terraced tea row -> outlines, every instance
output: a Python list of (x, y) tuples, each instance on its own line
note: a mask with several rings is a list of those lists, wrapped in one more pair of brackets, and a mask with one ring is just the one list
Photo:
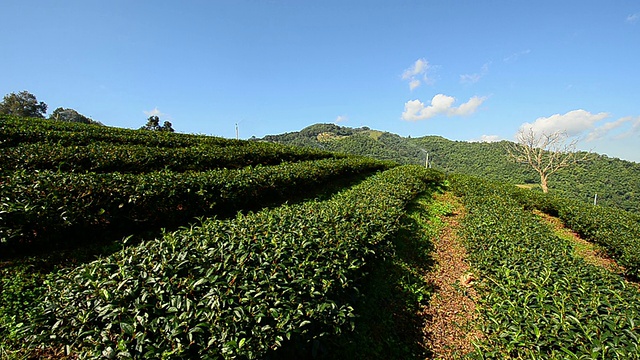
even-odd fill
[(326, 152), (290, 147), (268, 143), (249, 142), (241, 145), (217, 146), (202, 145), (191, 147), (169, 148), (155, 148), (139, 145), (116, 145), (107, 143), (91, 144), (84, 146), (65, 146), (58, 143), (37, 143), (5, 148), (0, 155), (0, 162), (5, 170), (54, 170), (68, 172), (100, 172), (142, 173), (166, 169), (174, 172), (195, 171), (203, 171), (220, 168), (238, 168), (254, 165), (275, 165), (285, 162), (293, 162), (346, 157)]
[(16, 171), (0, 177), (0, 241), (5, 245), (30, 244), (34, 242), (64, 242), (69, 235), (77, 233), (89, 235), (102, 230), (115, 230), (124, 231), (141, 227), (157, 228), (188, 223), (197, 216), (210, 216), (216, 214), (230, 214), (240, 209), (262, 205), (275, 201), (283, 201), (297, 195), (307, 194), (323, 188), (329, 182), (369, 173), (386, 168), (388, 164), (373, 160), (354, 158), (345, 158), (283, 164), (269, 167), (263, 166), (249, 167), (235, 170), (221, 169), (204, 172), (191, 172), (179, 173), (164, 171), (136, 174), (108, 173), (104, 174), (86, 173), (65, 173), (50, 171)]
[(570, 244), (554, 235), (552, 229), (514, 199), (514, 191), (490, 183), (457, 176), (453, 184), (457, 192), (464, 197), (468, 212), (463, 222), (467, 246), (482, 283), (484, 328), (487, 339), (474, 354), (476, 358), (489, 359), (522, 358), (558, 359), (562, 358), (637, 359), (639, 354), (640, 293), (618, 276), (588, 264), (574, 253)]
[(595, 206), (570, 199), (552, 196), (524, 189), (516, 189), (508, 185), (501, 185), (493, 183), (488, 187), (489, 191), (499, 191), (504, 194), (508, 194), (527, 209), (535, 209), (552, 216), (556, 216), (562, 220), (565, 225), (577, 233), (583, 238), (599, 245), (607, 251), (608, 255), (616, 260), (620, 265), (624, 266), (627, 275), (636, 279), (640, 278), (640, 218), (637, 214), (605, 206)]
[(127, 129), (77, 123), (71, 123), (39, 119), (27, 119), (4, 115), (0, 115), (0, 148), (11, 147), (29, 143), (57, 143), (64, 146), (83, 146), (98, 142), (105, 142), (114, 144), (133, 145), (141, 145), (155, 147), (175, 148), (196, 146), (204, 144), (214, 146), (228, 146), (233, 145), (240, 146), (249, 142), (210, 136), (183, 134), (155, 131), (139, 131)]
[(107, 258), (88, 264), (50, 281), (51, 290), (41, 302), (40, 313), (24, 328), (25, 336), (36, 345), (62, 348), (67, 344), (69, 352), (90, 358), (110, 357), (179, 358), (262, 358), (289, 339), (294, 343), (309, 345), (328, 333), (335, 333), (349, 327), (353, 312), (352, 304), (356, 278), (361, 276), (368, 256), (382, 240), (395, 231), (406, 204), (429, 183), (443, 181), (442, 174), (411, 166), (395, 168), (374, 176), (327, 201), (315, 201), (243, 215), (231, 220), (206, 220), (198, 226), (167, 234), (160, 239), (128, 248)]

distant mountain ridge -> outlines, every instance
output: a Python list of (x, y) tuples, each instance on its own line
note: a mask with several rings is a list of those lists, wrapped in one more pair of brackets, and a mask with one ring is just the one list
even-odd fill
[[(449, 173), (462, 173), (514, 184), (530, 184), (534, 189), (539, 182), (538, 175), (526, 165), (513, 163), (508, 157), (504, 148), (505, 142), (490, 143), (454, 141), (438, 136), (427, 136), (415, 138), (403, 137), (396, 134), (371, 129), (367, 127), (353, 128), (331, 124), (314, 124), (296, 132), (265, 136), (262, 140), (271, 142), (315, 148), (394, 161), (404, 164), (424, 164), (428, 153), (431, 166)], [(640, 214), (640, 164), (593, 153), (589, 155), (587, 160), (570, 168), (564, 169), (550, 177), (549, 184), (550, 192), (591, 203), (597, 193), (598, 204), (617, 207)]]

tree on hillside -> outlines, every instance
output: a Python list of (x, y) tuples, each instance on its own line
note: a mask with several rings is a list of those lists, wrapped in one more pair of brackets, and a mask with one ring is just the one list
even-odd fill
[(564, 168), (568, 167), (586, 159), (588, 153), (580, 155), (575, 151), (577, 140), (568, 141), (568, 136), (565, 132), (557, 131), (550, 134), (544, 133), (538, 135), (534, 133), (533, 129), (526, 130), (521, 128), (516, 137), (517, 143), (510, 142), (506, 143), (506, 149), (510, 158), (519, 163), (529, 164), (540, 176), (540, 184), (544, 193), (548, 193), (548, 180), (549, 176)]
[(175, 132), (175, 131), (172, 127), (172, 123), (168, 121), (164, 121), (163, 125), (161, 127), (160, 131)]
[(69, 122), (75, 122), (89, 124), (101, 124), (101, 123), (93, 120), (79, 113), (73, 109), (67, 109), (60, 107), (53, 112), (49, 119), (53, 120)]
[(28, 117), (43, 118), (47, 110), (47, 105), (43, 102), (38, 102), (35, 96), (27, 91), (23, 91), (17, 94), (13, 93), (5, 95), (3, 100), (0, 104), (0, 114), (12, 115), (22, 117)]
[(164, 131), (168, 132), (172, 132), (176, 131), (172, 128), (172, 124), (168, 121), (164, 121), (163, 125), (159, 125), (160, 120), (158, 116), (150, 116), (147, 121), (146, 125), (140, 128), (141, 130)]

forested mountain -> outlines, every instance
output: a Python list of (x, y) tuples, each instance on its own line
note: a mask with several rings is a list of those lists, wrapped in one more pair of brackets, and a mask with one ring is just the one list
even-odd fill
[[(366, 127), (358, 128), (343, 127), (333, 124), (315, 124), (297, 132), (265, 136), (262, 140), (367, 156), (379, 159), (392, 160), (405, 164), (424, 164), (428, 153), (431, 166), (449, 173), (463, 173), (515, 184), (530, 184), (534, 189), (539, 182), (539, 177), (528, 165), (515, 163), (508, 158), (503, 142), (489, 143), (454, 141), (437, 136), (428, 136), (417, 138), (406, 138), (390, 133), (370, 129)], [(549, 180), (549, 186), (551, 193), (592, 203), (596, 193), (600, 205), (613, 206), (640, 213), (640, 164), (596, 154), (590, 154), (585, 161), (552, 175)]]

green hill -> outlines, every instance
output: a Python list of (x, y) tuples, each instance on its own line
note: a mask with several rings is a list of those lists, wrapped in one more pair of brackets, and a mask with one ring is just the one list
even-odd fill
[[(462, 173), (514, 184), (526, 184), (535, 186), (539, 181), (537, 174), (527, 166), (511, 162), (504, 149), (504, 142), (492, 143), (453, 141), (437, 136), (428, 136), (416, 138), (406, 138), (392, 133), (373, 130), (366, 127), (358, 128), (343, 127), (332, 124), (316, 124), (296, 132), (265, 136), (262, 140), (366, 156), (380, 159), (396, 161), (403, 164), (424, 164), (428, 153), (432, 167), (448, 173)], [(640, 164), (596, 154), (590, 154), (587, 160), (573, 167), (562, 170), (550, 177), (549, 185), (551, 193), (587, 202), (592, 202), (596, 193), (599, 204), (618, 207), (629, 211), (640, 212)]]
[[(589, 204), (476, 177), (379, 160), (312, 149), (260, 142), (0, 116), (0, 319), (0, 359), (54, 358), (273, 359), (405, 359), (450, 358), (447, 354), (464, 354), (473, 359), (562, 359), (566, 358), (639, 359), (640, 292), (636, 288), (640, 274), (640, 216), (617, 209)], [(498, 144), (470, 144), (433, 137), (407, 139), (380, 131), (319, 125), (289, 136), (289, 140), (326, 149), (359, 152), (404, 162), (419, 161), (429, 151), (436, 167), (448, 171), (462, 169), (526, 181), (528, 174), (502, 159)], [(613, 161), (607, 169), (601, 156), (590, 160), (611, 172), (625, 162)], [(605, 256), (600, 263), (586, 249)], [(587, 177), (576, 168), (577, 180)]]

